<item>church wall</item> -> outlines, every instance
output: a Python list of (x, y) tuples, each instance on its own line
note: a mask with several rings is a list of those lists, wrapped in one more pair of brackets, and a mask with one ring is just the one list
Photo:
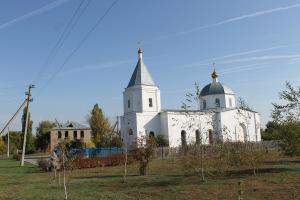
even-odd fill
[[(235, 108), (236, 106), (236, 104), (235, 95), (231, 95), (227, 94), (225, 96), (225, 100), (226, 108)], [(231, 106), (230, 103), (230, 98), (231, 100)]]
[[(142, 110), (142, 102), (139, 100), (143, 98), (142, 97), (141, 92), (138, 92), (140, 89), (132, 87), (133, 88), (127, 88), (123, 94), (123, 103), (124, 113), (135, 112), (141, 112)], [(130, 102), (130, 107), (128, 107), (128, 99)]]
[(195, 143), (196, 139), (196, 130), (199, 129), (202, 134), (203, 141), (204, 145), (209, 143), (208, 138), (208, 131), (209, 129), (213, 129), (212, 126), (212, 116), (208, 115), (204, 115), (200, 116), (197, 114), (190, 114), (186, 115), (185, 113), (181, 112), (165, 112), (164, 115), (166, 115), (167, 123), (167, 127), (170, 147), (177, 147), (182, 145), (181, 142), (181, 131), (185, 130), (186, 134), (186, 139), (188, 144), (192, 144)]
[[(209, 95), (202, 97), (206, 102), (206, 109), (216, 108), (215, 99), (220, 99), (220, 106), (221, 108), (225, 108), (226, 106), (225, 96), (221, 94), (217, 94), (213, 95)], [(201, 99), (201, 108), (204, 109), (203, 106), (203, 102)]]
[[(137, 136), (136, 115), (135, 113), (130, 113), (132, 114), (126, 114), (126, 115), (121, 117), (121, 135), (124, 143), (127, 143), (127, 147), (130, 148), (131, 145), (134, 144), (137, 138)], [(132, 134), (129, 134), (129, 130), (132, 129)]]
[[(141, 92), (142, 96), (141, 98), (142, 100), (142, 111), (145, 112), (158, 112), (161, 110), (160, 93), (159, 89), (157, 87), (149, 86), (142, 86)], [(152, 107), (149, 106), (149, 98), (153, 99), (152, 100)]]
[(145, 135), (149, 136), (149, 132), (153, 132), (155, 136), (162, 133), (161, 132), (160, 120), (160, 116), (158, 113), (154, 113), (148, 112), (146, 113), (137, 113), (137, 131), (138, 137), (145, 136)]
[(224, 111), (220, 113), (221, 115), (221, 126), (223, 130), (223, 138), (224, 140), (235, 141), (247, 141), (256, 142), (261, 141), (260, 130), (260, 117), (258, 113), (247, 111), (241, 111), (241, 113), (239, 113), (237, 109), (233, 109), (235, 110)]

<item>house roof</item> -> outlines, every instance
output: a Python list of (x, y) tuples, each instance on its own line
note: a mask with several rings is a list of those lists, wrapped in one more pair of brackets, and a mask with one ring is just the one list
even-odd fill
[(84, 125), (80, 124), (76, 122), (70, 121), (68, 121), (68, 122), (64, 124), (59, 127), (57, 125), (54, 129), (53, 127), (53, 130), (64, 129), (64, 130), (66, 129), (73, 130), (77, 129), (75, 130), (86, 129), (90, 129), (90, 128)]

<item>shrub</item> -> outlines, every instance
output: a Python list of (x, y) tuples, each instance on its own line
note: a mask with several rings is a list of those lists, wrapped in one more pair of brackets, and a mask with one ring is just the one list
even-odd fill
[(17, 154), (15, 154), (13, 155), (13, 159), (14, 159), (18, 161), (22, 160), (21, 159), (21, 155)]
[[(72, 160), (69, 160), (67, 164), (68, 168), (71, 169), (77, 169), (92, 168), (99, 167), (114, 166), (123, 165), (124, 163), (124, 159), (122, 154), (118, 154), (120, 155), (113, 155), (106, 157), (93, 157), (89, 158), (83, 157), (77, 157)], [(132, 155), (128, 155), (127, 162), (127, 164), (130, 164), (134, 162), (134, 159)]]
[(47, 171), (45, 172), (51, 171), (51, 165), (49, 161), (45, 159), (39, 159), (38, 161), (38, 165), (42, 170)]

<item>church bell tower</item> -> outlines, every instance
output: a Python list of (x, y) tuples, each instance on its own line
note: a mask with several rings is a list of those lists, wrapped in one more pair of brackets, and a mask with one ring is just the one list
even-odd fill
[(156, 113), (161, 111), (161, 107), (160, 90), (155, 84), (146, 66), (143, 62), (142, 56), (143, 52), (140, 48), (138, 51), (138, 61), (130, 80), (126, 89), (123, 94), (123, 100), (124, 114), (135, 113), (156, 112)]

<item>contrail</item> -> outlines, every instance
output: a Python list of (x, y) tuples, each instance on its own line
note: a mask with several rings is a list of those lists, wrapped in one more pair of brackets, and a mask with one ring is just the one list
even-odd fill
[[(229, 54), (224, 55), (222, 56), (214, 57), (206, 59), (201, 60), (193, 63), (180, 66), (179, 68), (188, 68), (193, 67), (206, 66), (211, 64), (208, 62), (212, 62), (219, 61), (216, 63), (221, 64), (219, 63), (223, 64), (224, 62), (224, 61), (221, 60), (225, 60), (225, 62), (225, 63), (229, 61), (225, 59), (236, 57), (238, 57), (263, 52), (289, 47), (298, 46), (300, 45), (300, 43), (293, 43), (295, 44), (282, 45), (265, 48), (255, 49), (250, 50), (246, 51)], [(294, 59), (298, 58), (297, 56), (292, 58), (294, 58)]]
[(55, 8), (60, 6), (69, 1), (71, 0), (57, 0), (53, 2), (37, 9), (26, 14), (9, 21), (5, 23), (0, 25), (0, 30), (25, 20), (48, 11)]
[(281, 7), (265, 10), (256, 12), (249, 14), (243, 15), (236, 17), (231, 18), (221, 21), (211, 24), (201, 26), (191, 29), (179, 32), (165, 36), (157, 37), (159, 38), (153, 39), (155, 40), (168, 39), (166, 38), (173, 37), (183, 35), (200, 30), (205, 29), (206, 29), (222, 25), (238, 21), (246, 19), (263, 15), (270, 14), (276, 12), (283, 11), (291, 9), (300, 7), (300, 4), (296, 4), (292, 5)]

